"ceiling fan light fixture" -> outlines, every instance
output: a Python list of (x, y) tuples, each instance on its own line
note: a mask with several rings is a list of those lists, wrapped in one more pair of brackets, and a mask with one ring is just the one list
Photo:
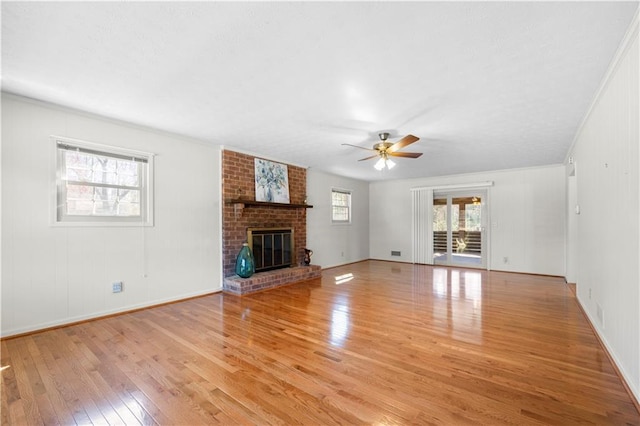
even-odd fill
[(375, 164), (374, 168), (379, 171), (383, 170), (385, 167), (390, 170), (394, 167), (395, 167), (396, 163), (387, 157), (386, 155), (382, 155)]

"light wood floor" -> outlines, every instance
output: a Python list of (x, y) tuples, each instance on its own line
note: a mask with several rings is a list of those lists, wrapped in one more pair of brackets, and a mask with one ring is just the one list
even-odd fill
[[(569, 287), (558, 278), (369, 261), (323, 271), (324, 278), (242, 298), (220, 294), (2, 341), (2, 424), (182, 424), (379, 424), (640, 424), (640, 416), (585, 319)], [(338, 284), (335, 277), (351, 273), (354, 279)]]

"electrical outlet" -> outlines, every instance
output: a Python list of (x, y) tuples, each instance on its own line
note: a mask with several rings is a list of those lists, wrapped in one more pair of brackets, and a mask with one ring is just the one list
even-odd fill
[(588, 295), (589, 299), (593, 298), (592, 297), (592, 290), (593, 289), (589, 288)]
[(114, 293), (118, 293), (123, 291), (123, 282), (119, 281), (121, 282), (114, 282), (112, 285), (112, 292)]
[(341, 257), (344, 257), (344, 252), (341, 252)]
[(505, 256), (504, 258), (503, 256), (503, 263), (507, 264), (508, 262), (509, 264), (509, 258)]

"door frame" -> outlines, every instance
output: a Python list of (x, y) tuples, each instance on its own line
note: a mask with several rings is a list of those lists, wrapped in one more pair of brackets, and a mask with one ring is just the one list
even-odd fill
[[(488, 253), (489, 241), (488, 210), (488, 190), (484, 188), (478, 188), (474, 189), (433, 190), (433, 205), (436, 199), (447, 199), (447, 261), (436, 263), (434, 258), (433, 264), (445, 266), (464, 267), (476, 267), (482, 269), (488, 269), (489, 258)], [(452, 200), (456, 198), (467, 197), (472, 197), (477, 195), (481, 201), (481, 248), (480, 265), (469, 265), (462, 263), (455, 263), (453, 253), (454, 255), (452, 220)], [(431, 227), (432, 234), (430, 238), (431, 243), (433, 246), (433, 227)], [(430, 220), (434, 220), (432, 216)]]
[(491, 237), (490, 233), (491, 227), (490, 208), (491, 188), (494, 184), (493, 180), (473, 183), (415, 187), (410, 189), (413, 194), (412, 226), (413, 254), (413, 263), (417, 263), (434, 265), (433, 258), (433, 193), (453, 192), (457, 190), (469, 192), (478, 189), (482, 189), (486, 191), (485, 202), (483, 206), (483, 220), (485, 237), (483, 243), (487, 245), (482, 249), (485, 254), (485, 263), (482, 269), (491, 270)]

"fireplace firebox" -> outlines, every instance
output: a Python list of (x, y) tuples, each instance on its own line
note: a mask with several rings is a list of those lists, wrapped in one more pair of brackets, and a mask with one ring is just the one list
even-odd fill
[(293, 228), (248, 228), (247, 233), (247, 241), (253, 253), (255, 261), (255, 272), (265, 271), (288, 267), (295, 265), (294, 231)]

